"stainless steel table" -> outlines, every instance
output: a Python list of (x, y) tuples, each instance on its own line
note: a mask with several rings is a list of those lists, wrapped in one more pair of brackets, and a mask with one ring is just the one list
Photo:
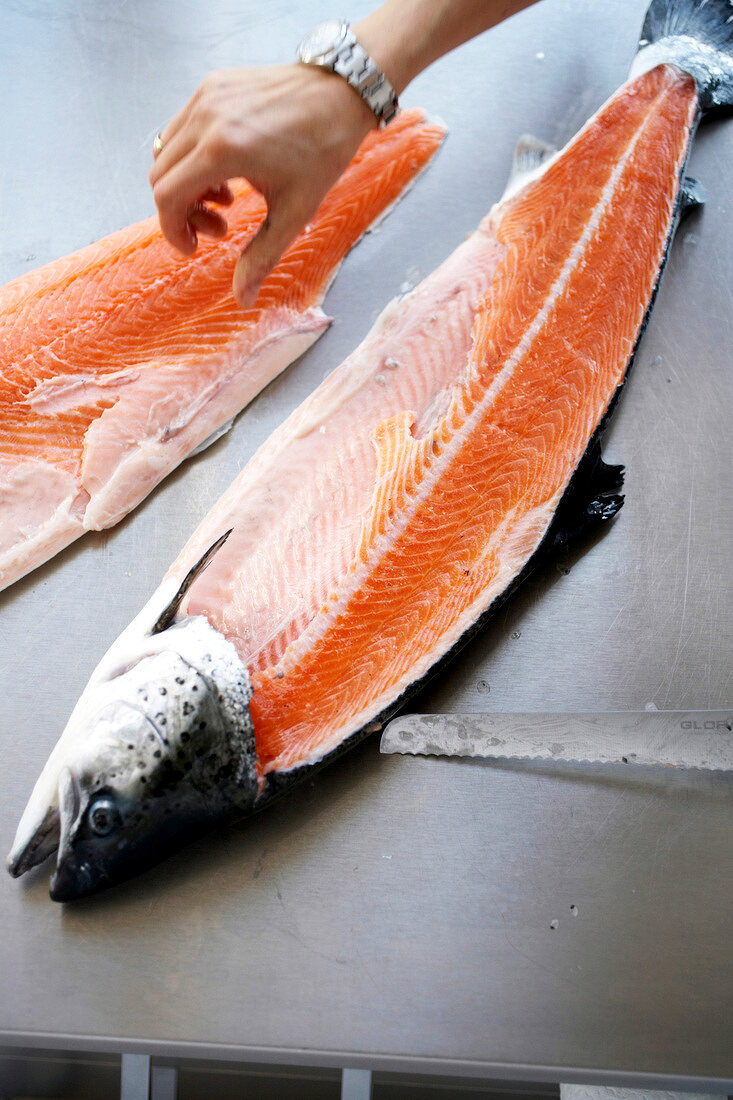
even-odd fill
[[(128, 887), (63, 909), (48, 901), (45, 869), (19, 883), (0, 877), (0, 1043), (377, 1067), (529, 1079), (648, 1083), (733, 1090), (733, 787), (722, 774), (381, 758), (374, 739), (264, 816), (193, 847)], [(719, 121), (700, 131), (690, 168), (709, 188), (709, 204), (680, 230), (632, 380), (608, 442), (608, 458), (628, 465), (626, 506), (604, 539), (543, 569), (418, 705), (423, 710), (586, 710), (727, 706), (731, 705), (731, 443), (733, 232), (730, 189), (733, 125)], [(646, 0), (547, 0), (437, 64), (403, 97), (444, 117), (452, 133), (437, 161), (389, 219), (348, 258), (326, 302), (336, 322), (318, 345), (255, 401), (228, 436), (176, 473), (117, 529), (85, 539), (0, 597), (1, 848), (6, 852), (26, 797), (95, 661), (143, 602), (197, 521), (271, 430), (359, 340), (390, 296), (434, 267), (470, 231), (502, 190), (515, 139), (526, 130), (562, 144), (624, 77), (633, 52)], [(287, 59), (302, 32), (333, 10), (320, 4), (119, 0), (1, 0), (0, 21), (2, 99), (0, 276), (6, 280), (152, 211), (146, 177), (152, 136), (211, 67)]]

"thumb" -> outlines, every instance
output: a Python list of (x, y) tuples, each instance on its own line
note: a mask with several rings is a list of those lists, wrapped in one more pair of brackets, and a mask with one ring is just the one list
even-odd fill
[(296, 196), (288, 193), (277, 200), (269, 200), (267, 215), (259, 230), (239, 257), (236, 263), (233, 280), (233, 293), (238, 304), (243, 308), (250, 308), (254, 303), (262, 283), (279, 261), (286, 249), (303, 228), (313, 211)]

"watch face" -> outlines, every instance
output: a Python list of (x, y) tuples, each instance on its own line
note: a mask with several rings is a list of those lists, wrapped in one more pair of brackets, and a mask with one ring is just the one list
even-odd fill
[(304, 38), (299, 47), (298, 54), (301, 61), (308, 62), (316, 62), (334, 49), (344, 34), (344, 24), (339, 21), (328, 21), (320, 25)]

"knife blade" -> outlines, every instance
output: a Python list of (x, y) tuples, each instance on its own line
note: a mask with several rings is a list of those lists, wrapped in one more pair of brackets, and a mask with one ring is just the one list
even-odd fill
[(379, 749), (383, 753), (558, 761), (578, 763), (621, 763), (633, 765), (658, 765), (715, 770), (733, 770), (733, 710), (707, 711), (625, 711), (601, 713), (529, 714), (409, 714), (392, 719), (383, 732)]

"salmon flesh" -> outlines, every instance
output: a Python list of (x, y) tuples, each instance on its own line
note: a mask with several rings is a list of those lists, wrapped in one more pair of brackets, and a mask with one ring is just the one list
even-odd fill
[(712, 88), (680, 67), (681, 46), (674, 61), (647, 68), (641, 51), (636, 74), (597, 112), (564, 150), (553, 155), (526, 141), (520, 159), (524, 171), (473, 234), (423, 283), (387, 308), (364, 341), (268, 439), (200, 525), (143, 611), (112, 647), (91, 679), (33, 792), (9, 860), (12, 872), (19, 873), (59, 848), (51, 896), (65, 900), (120, 880), (164, 855), (199, 828), (249, 813), (378, 726), (462, 644), (552, 542), (615, 515), (621, 504), (621, 470), (603, 465), (597, 442), (633, 359), (680, 212), (696, 193), (683, 179), (693, 130)]
[(86, 531), (110, 527), (127, 514), (181, 461), (213, 439), (260, 390), (313, 343), (330, 323), (320, 305), (343, 257), (365, 231), (393, 205), (439, 147), (445, 130), (413, 109), (402, 113), (394, 126), (370, 134), (349, 167), (263, 285), (254, 307), (242, 312), (232, 297), (231, 280), (236, 258), (251, 239), (265, 216), (264, 199), (244, 182), (234, 187), (236, 198), (228, 213), (229, 231), (224, 242), (202, 241), (194, 259), (177, 258), (162, 236), (156, 218), (150, 218), (20, 278), (0, 289), (0, 590), (43, 562)]

